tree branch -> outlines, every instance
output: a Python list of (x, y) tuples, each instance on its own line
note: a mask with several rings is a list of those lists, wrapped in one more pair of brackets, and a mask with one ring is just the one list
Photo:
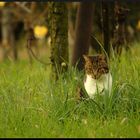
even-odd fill
[(32, 11), (28, 8), (25, 6), (26, 2), (23, 3), (19, 2), (15, 2), (15, 4), (16, 4), (22, 8), (22, 9), (28, 13), (32, 13)]

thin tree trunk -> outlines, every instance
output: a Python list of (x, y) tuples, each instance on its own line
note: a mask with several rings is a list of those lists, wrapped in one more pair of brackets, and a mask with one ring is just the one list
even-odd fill
[(10, 19), (10, 14), (8, 9), (6, 8), (2, 10), (2, 40), (3, 54), (3, 59), (4, 59), (8, 58), (7, 54), (9, 50), (10, 46), (9, 47), (9, 42), (10, 38), (9, 38), (10, 24), (9, 26), (10, 22), (9, 23)]
[(106, 52), (108, 55), (109, 57), (110, 55), (110, 36), (109, 21), (109, 2), (105, 0), (102, 0), (102, 12), (103, 24), (103, 28), (102, 26), (103, 30), (104, 44), (104, 48)]
[(14, 29), (12, 25), (12, 15), (8, 8), (4, 8), (6, 9), (3, 9), (2, 14), (2, 39), (3, 53), (3, 57), (4, 59), (8, 58), (8, 54), (11, 49), (12, 49), (13, 53), (14, 60), (17, 60), (18, 55), (17, 54), (17, 49), (15, 45), (15, 42)]
[(67, 66), (64, 66), (68, 64), (68, 12), (67, 7), (65, 2), (50, 2), (49, 5), (49, 14), (48, 14), (50, 30), (51, 44), (51, 58), (50, 56), (51, 61), (52, 75), (54, 78), (54, 79), (58, 79), (59, 74), (65, 71)]
[(77, 68), (80, 70), (82, 70), (84, 65), (83, 64), (83, 59), (82, 55), (85, 54), (87, 54), (89, 49), (90, 41), (90, 37), (92, 29), (93, 12), (93, 3), (91, 2), (80, 2), (77, 13), (76, 27), (75, 31), (76, 30), (75, 36), (75, 40), (73, 52), (72, 57), (72, 62), (71, 62), (73, 66), (76, 66), (77, 63)]
[(124, 46), (127, 51), (129, 49), (129, 45), (127, 44), (126, 37), (126, 25), (127, 15), (129, 11), (129, 9), (127, 9), (121, 6), (119, 2), (117, 1), (115, 1), (115, 7), (114, 11), (115, 9), (114, 13), (115, 11), (116, 25), (117, 25), (115, 29), (113, 41), (113, 48), (116, 54), (116, 55), (120, 56), (122, 52), (122, 47)]
[(11, 48), (12, 46), (14, 60), (17, 61), (18, 57), (18, 49), (15, 43), (15, 41), (14, 30), (12, 29), (12, 25), (11, 28), (11, 36), (10, 34), (11, 42)]
[(70, 53), (69, 54), (69, 58), (71, 61), (71, 56), (74, 44), (75, 35), (74, 22), (72, 18), (72, 15), (74, 11), (73, 12), (73, 8), (72, 3), (69, 3), (68, 6), (68, 39), (69, 51)]

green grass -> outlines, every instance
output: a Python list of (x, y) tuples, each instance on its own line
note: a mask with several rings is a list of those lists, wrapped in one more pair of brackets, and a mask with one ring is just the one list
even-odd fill
[(62, 137), (68, 138), (69, 137), (94, 137), (98, 138), (105, 137), (140, 137), (140, 55), (139, 57), (140, 51), (139, 44), (135, 44), (133, 48), (132, 54), (126, 54), (124, 53), (120, 59), (122, 61), (112, 60), (111, 63), (111, 70), (113, 78), (113, 91), (110, 97), (106, 95), (102, 97), (97, 97), (94, 101), (90, 100), (83, 101), (76, 103), (75, 96), (78, 83), (78, 79), (82, 81), (81, 77), (84, 74), (77, 71), (73, 68), (69, 69), (69, 71), (63, 75), (60, 75), (60, 79), (55, 83), (51, 79), (49, 68), (45, 68), (40, 64), (36, 62), (31, 66), (25, 61), (20, 61), (16, 63), (10, 62), (4, 62), (0, 64), (0, 137)]

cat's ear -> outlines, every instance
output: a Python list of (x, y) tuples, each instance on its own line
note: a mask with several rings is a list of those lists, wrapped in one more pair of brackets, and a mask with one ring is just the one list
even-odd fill
[(86, 62), (89, 61), (90, 61), (90, 60), (89, 56), (85, 55), (83, 55), (83, 57)]

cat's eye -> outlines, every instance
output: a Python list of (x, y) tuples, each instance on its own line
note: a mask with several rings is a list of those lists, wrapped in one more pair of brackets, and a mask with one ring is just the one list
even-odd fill
[(92, 68), (88, 68), (89, 71), (92, 71)]
[(94, 68), (96, 68), (98, 63), (96, 62), (97, 63), (93, 62), (92, 64)]
[(102, 59), (103, 58), (99, 58), (100, 62)]
[(92, 70), (92, 68), (90, 67), (86, 69), (88, 70), (86, 71), (91, 72)]

